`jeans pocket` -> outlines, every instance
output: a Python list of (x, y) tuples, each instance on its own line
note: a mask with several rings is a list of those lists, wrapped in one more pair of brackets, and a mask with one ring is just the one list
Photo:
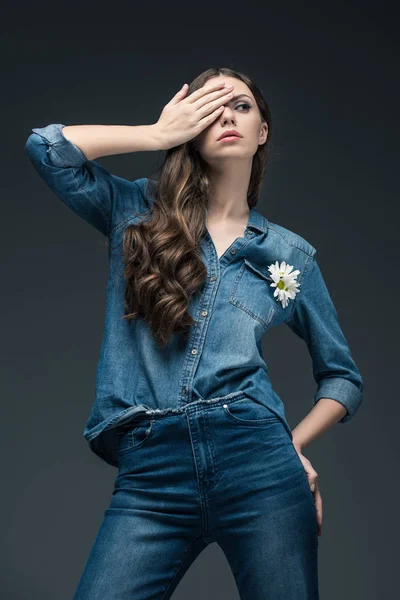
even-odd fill
[(136, 422), (127, 427), (121, 427), (121, 430), (117, 434), (117, 456), (133, 450), (144, 445), (153, 435), (155, 419), (147, 418)]
[(222, 404), (226, 417), (233, 422), (239, 425), (248, 426), (256, 426), (273, 423), (280, 422), (280, 418), (270, 409), (265, 405), (246, 397), (236, 401)]

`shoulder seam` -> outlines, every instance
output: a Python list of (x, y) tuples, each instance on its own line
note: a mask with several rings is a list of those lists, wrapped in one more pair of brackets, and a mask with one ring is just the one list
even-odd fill
[[(309, 255), (306, 253), (307, 254), (309, 258), (308, 258), (304, 267), (303, 272), (301, 278), (299, 282), (302, 286), (306, 278), (306, 276), (308, 272), (309, 267), (313, 262), (315, 259), (315, 251), (313, 255)], [(296, 305), (296, 301), (298, 296), (301, 292), (301, 287), (299, 293), (297, 293), (293, 301), (291, 310), (288, 316), (285, 320), (286, 323), (290, 322), (291, 319), (293, 315), (294, 309)]]
[(311, 253), (308, 252), (303, 248), (296, 244), (289, 242), (285, 236), (283, 236), (281, 232), (274, 228), (273, 224), (269, 223), (269, 228), (282, 237), (287, 244), (298, 249), (303, 252), (308, 256), (311, 257), (315, 255), (316, 251), (316, 249), (306, 240), (305, 240), (313, 250), (312, 249)]

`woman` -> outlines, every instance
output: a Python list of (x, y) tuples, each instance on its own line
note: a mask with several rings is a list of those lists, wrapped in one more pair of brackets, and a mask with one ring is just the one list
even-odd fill
[[(168, 599), (190, 565), (207, 545), (217, 541), (228, 559), (242, 600), (286, 599), (318, 599), (317, 551), (322, 522), (322, 503), (315, 469), (302, 453), (306, 445), (337, 422), (345, 423), (354, 415), (362, 401), (363, 381), (349, 349), (315, 256), (317, 250), (301, 236), (268, 220), (255, 209), (264, 177), (272, 116), (260, 90), (249, 77), (228, 68), (207, 70), (178, 92), (164, 108), (157, 123), (147, 126), (66, 126), (59, 123), (33, 129), (25, 148), (40, 176), (69, 207), (107, 237), (109, 250), (109, 273), (105, 327), (96, 378), (96, 399), (83, 433), (93, 452), (118, 469), (113, 493), (74, 596), (75, 600), (90, 599)], [(287, 423), (283, 403), (271, 386), (262, 352), (261, 338), (268, 330), (284, 322), (308, 344), (317, 388), (310, 413), (292, 432)], [(132, 181), (115, 176), (94, 160), (98, 157), (143, 150), (166, 150), (158, 181), (142, 178)]]

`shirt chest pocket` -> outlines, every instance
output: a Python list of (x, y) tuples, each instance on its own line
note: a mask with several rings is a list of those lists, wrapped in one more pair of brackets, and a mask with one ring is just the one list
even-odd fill
[(269, 276), (263, 273), (245, 258), (244, 261), (235, 277), (229, 297), (229, 302), (233, 305), (247, 313), (249, 316), (258, 321), (267, 329), (279, 309), (278, 304), (273, 295), (275, 290), (270, 285), (272, 281)]

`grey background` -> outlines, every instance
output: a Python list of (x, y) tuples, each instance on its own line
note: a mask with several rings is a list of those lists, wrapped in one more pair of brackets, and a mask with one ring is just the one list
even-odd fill
[[(94, 398), (94, 379), (103, 328), (107, 277), (107, 252), (102, 235), (67, 208), (39, 179), (23, 150), (31, 128), (59, 122), (66, 124), (151, 124), (182, 85), (210, 66), (230, 66), (253, 76), (268, 100), (273, 114), (272, 154), (258, 210), (271, 220), (299, 233), (317, 247), (320, 264), (346, 336), (365, 383), (364, 401), (353, 421), (335, 426), (303, 451), (318, 472), (325, 516), (319, 550), (320, 594), (324, 600), (392, 597), (397, 584), (399, 518), (398, 513), (398, 283), (399, 247), (398, 168), (399, 44), (396, 16), (392, 5), (348, 2), (271, 5), (267, 3), (153, 4), (58, 4), (11, 5), (2, 26), (2, 280), (2, 491), (1, 498), (2, 560), (1, 589), (6, 599), (71, 599), (111, 495), (117, 471), (90, 453), (82, 432)], [(264, 341), (271, 378), (285, 405), (289, 424), (293, 429), (310, 409), (315, 388), (307, 346), (283, 325), (269, 332)], [(173, 598), (239, 598), (223, 551), (214, 543), (193, 564), (176, 590)], [(99, 159), (110, 171), (127, 178), (150, 176), (160, 157), (157, 153), (133, 153)]]

